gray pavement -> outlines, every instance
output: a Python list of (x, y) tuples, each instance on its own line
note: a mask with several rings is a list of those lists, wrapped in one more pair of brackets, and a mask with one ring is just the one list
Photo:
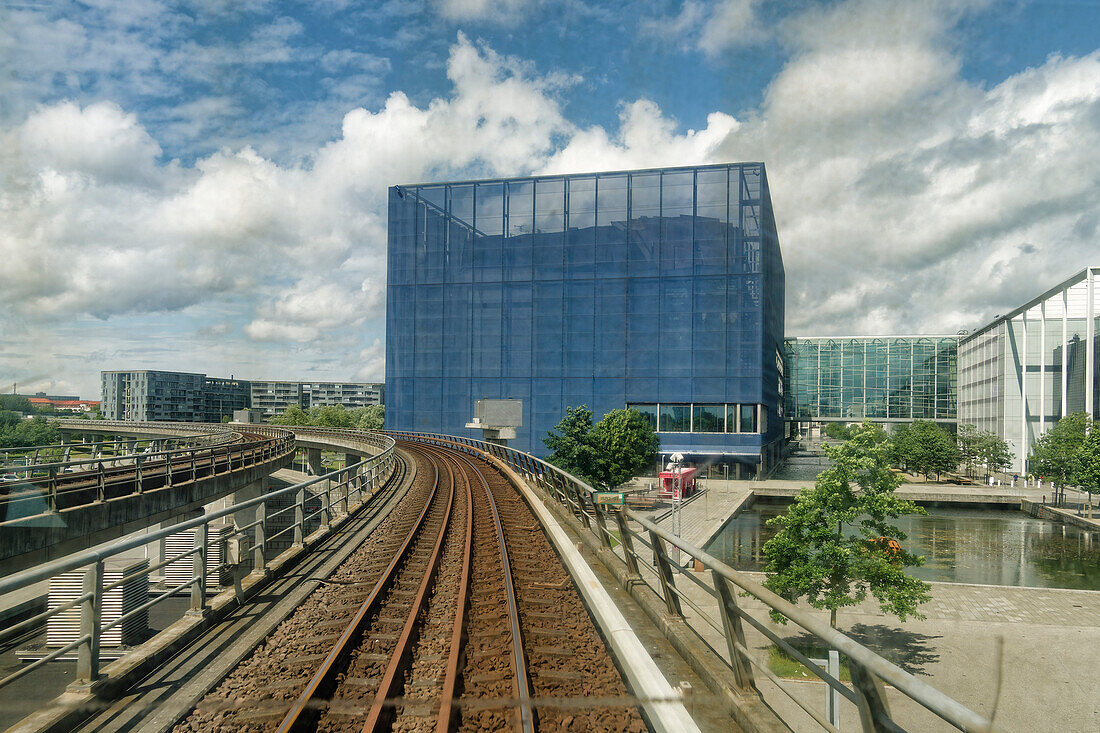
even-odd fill
[[(923, 680), (981, 714), (994, 716), (999, 731), (1100, 731), (1100, 677), (1096, 673), (1096, 655), (1100, 645), (1100, 596), (1099, 592), (933, 583), (933, 600), (922, 609), (927, 619), (902, 622), (881, 613), (873, 601), (839, 614), (838, 628)], [(902, 727), (914, 731), (949, 731), (951, 727), (890, 687), (887, 696)], [(814, 722), (769, 681), (758, 674), (757, 681), (765, 700), (797, 731), (819, 729)], [(751, 614), (785, 639), (804, 637), (798, 627), (772, 624), (763, 603), (747, 597), (739, 601)], [(825, 686), (822, 682), (807, 681), (790, 684), (797, 695), (820, 711), (824, 708)], [(686, 615), (716, 649), (725, 649), (723, 638), (688, 609)], [(691, 583), (679, 583), (707, 612), (716, 613), (716, 603)], [(765, 659), (770, 642), (760, 633), (746, 626), (748, 645)], [(854, 705), (842, 703), (842, 731), (859, 729)], [(998, 698), (998, 646), (1003, 641), (1002, 681)], [(821, 621), (828, 623), (828, 612), (820, 612)]]

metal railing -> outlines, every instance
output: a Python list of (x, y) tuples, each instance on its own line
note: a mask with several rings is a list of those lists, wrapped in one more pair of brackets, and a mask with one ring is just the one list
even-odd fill
[[(83, 569), (83, 586), (80, 596), (0, 631), (0, 642), (41, 626), (52, 617), (74, 608), (80, 608), (79, 637), (1, 679), (0, 689), (41, 666), (77, 650), (77, 684), (93, 683), (100, 675), (100, 641), (104, 634), (183, 590), (190, 588), (189, 614), (203, 614), (208, 608), (209, 579), (227, 571), (240, 572), (250, 564), (252, 573), (264, 573), (271, 561), (269, 546), (279, 536), (290, 537), (292, 551), (323, 538), (337, 519), (355, 512), (387, 480), (395, 465), (395, 441), (382, 435), (343, 431), (341, 436), (378, 452), (354, 464), (175, 525), (103, 545), (0, 579), (0, 595), (20, 591), (65, 573)], [(193, 558), (190, 580), (156, 593), (150, 600), (107, 623), (103, 622), (103, 595), (188, 557)], [(178, 533), (194, 530), (194, 548), (167, 558), (113, 582), (104, 583), (106, 561)], [(252, 509), (255, 519), (222, 534), (219, 541), (224, 544), (221, 564), (210, 568), (211, 524)], [(273, 518), (288, 514), (292, 520), (278, 532), (269, 532)], [(283, 509), (269, 510), (273, 501), (290, 496), (293, 500)], [(263, 428), (289, 438), (292, 445), (294, 430)], [(319, 523), (318, 529), (311, 534), (306, 529)]]
[(78, 455), (85, 454), (89, 458), (106, 458), (121, 457), (142, 452), (164, 451), (226, 443), (240, 438), (239, 434), (232, 431), (222, 431), (215, 433), (205, 433), (189, 437), (133, 438), (87, 442), (65, 442), (58, 444), (10, 448), (0, 451), (0, 471), (7, 473), (17, 468), (45, 463), (65, 463), (71, 461), (74, 453)]
[[(389, 435), (402, 440), (447, 446), (499, 459), (573, 512), (587, 530), (594, 533), (603, 547), (622, 559), (632, 580), (643, 582), (662, 599), (670, 616), (683, 618), (685, 605), (696, 613), (703, 623), (721, 635), (725, 649), (716, 648), (699, 629), (692, 630), (728, 666), (739, 689), (756, 695), (755, 669), (768, 678), (826, 731), (837, 731), (822, 712), (805, 703), (790, 684), (779, 678), (747, 645), (744, 628), (748, 624), (807, 668), (857, 709), (862, 731), (905, 731), (893, 717), (885, 693), (884, 682), (959, 730), (985, 733), (994, 730), (992, 722), (835, 629), (811, 613), (783, 599), (748, 576), (628, 509), (609, 509), (596, 503), (594, 487), (550, 464), (521, 451), (471, 438), (434, 434), (385, 431)], [(853, 682), (851, 688), (828, 672), (739, 605), (737, 596), (746, 594), (758, 600), (844, 656)], [(710, 583), (701, 578), (707, 575), (687, 570), (671, 558), (668, 550), (674, 547), (699, 562), (709, 573)], [(678, 578), (695, 585), (716, 602), (717, 611), (704, 608), (676, 584)], [(631, 526), (631, 522), (641, 527), (641, 532)]]
[(295, 447), (294, 432), (281, 428), (258, 426), (249, 429), (249, 434), (263, 436), (259, 441), (233, 431), (226, 431), (235, 440), (195, 447), (131, 454), (111, 458), (95, 457), (62, 462), (5, 468), (5, 476), (0, 483), (6, 517), (5, 522), (20, 522), (28, 517), (143, 493), (263, 464), (293, 451)]

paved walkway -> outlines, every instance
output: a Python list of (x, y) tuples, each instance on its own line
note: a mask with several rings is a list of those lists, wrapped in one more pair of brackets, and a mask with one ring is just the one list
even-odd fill
[[(1001, 731), (1083, 732), (1100, 730), (1100, 677), (1096, 673), (1096, 653), (1100, 646), (1100, 592), (932, 583), (933, 600), (921, 608), (927, 619), (902, 622), (881, 612), (873, 600), (839, 614), (838, 628), (914, 675), (980, 713), (990, 715), (997, 695), (998, 645), (1003, 641), (1002, 683), (994, 721)], [(955, 730), (891, 687), (887, 692), (895, 715), (906, 730), (923, 731)], [(777, 687), (758, 673), (757, 681), (765, 700), (799, 731), (818, 729), (811, 719)], [(772, 623), (762, 602), (743, 597), (739, 602), (757, 619), (787, 640), (806, 640), (802, 631), (793, 624), (783, 626)], [(808, 680), (791, 684), (799, 698), (820, 710), (824, 709), (825, 683)], [(685, 614), (717, 650), (725, 650), (724, 638), (689, 609)], [(746, 626), (748, 645), (766, 660), (771, 642), (750, 626)], [(713, 615), (717, 610), (715, 602), (691, 583), (680, 582), (696, 603)], [(842, 702), (842, 731), (859, 730), (855, 707)], [(820, 612), (820, 619), (828, 624), (828, 612)]]

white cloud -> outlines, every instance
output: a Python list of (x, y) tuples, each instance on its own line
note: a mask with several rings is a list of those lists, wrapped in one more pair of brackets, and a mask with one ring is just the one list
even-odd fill
[[(1057, 56), (987, 88), (963, 81), (950, 29), (970, 4), (853, 0), (810, 10), (783, 23), (777, 32), (792, 53), (756, 110), (711, 113), (702, 129), (684, 131), (669, 112), (647, 98), (619, 100), (617, 126), (575, 125), (561, 106), (562, 90), (577, 82), (458, 36), (446, 60), (450, 91), (426, 102), (392, 90), (384, 101), (345, 110), (338, 132), (293, 163), (277, 162), (247, 144), (227, 146), (192, 163), (169, 160), (140, 118), (112, 103), (58, 102), (32, 110), (0, 130), (0, 317), (12, 348), (0, 357), (0, 371), (20, 380), (65, 373), (67, 361), (33, 352), (65, 353), (66, 344), (93, 334), (116, 345), (95, 356), (95, 365), (178, 367), (218, 372), (218, 365), (242, 363), (263, 377), (282, 371), (290, 353), (296, 365), (326, 363), (367, 378), (381, 377), (387, 186), (430, 179), (601, 170), (742, 160), (765, 160), (787, 269), (788, 332), (954, 331), (1018, 304), (1092, 260), (1100, 222), (1100, 51), (1081, 57)], [(236, 115), (229, 96), (198, 98), (175, 122), (184, 125), (207, 109)], [(386, 62), (349, 53), (316, 57), (321, 64), (363, 66), (364, 74), (381, 73)], [(296, 28), (286, 24), (251, 38), (273, 59)], [(221, 349), (212, 367), (185, 351), (190, 334)], [(164, 337), (170, 318), (190, 318), (199, 309), (206, 315), (175, 342)], [(704, 8), (686, 16), (678, 15), (692, 44), (702, 44)], [(257, 368), (253, 350), (269, 356), (276, 368)], [(50, 32), (80, 36), (59, 20)], [(87, 370), (89, 348), (74, 363)]]
[(620, 108), (618, 133), (613, 136), (598, 126), (575, 132), (564, 147), (552, 155), (541, 169), (541, 173), (585, 172), (606, 170), (698, 164), (717, 161), (718, 148), (730, 133), (739, 127), (738, 120), (718, 111), (707, 116), (707, 128), (699, 131), (689, 129), (683, 134), (678, 133), (676, 121), (665, 116), (651, 100), (638, 100)]
[(439, 0), (439, 7), (441, 15), (448, 20), (457, 21), (467, 21), (478, 20), (502, 23), (511, 23), (517, 20), (521, 15), (531, 4), (531, 0)]
[(965, 4), (931, 5), (867, 0), (844, 3), (790, 20), (783, 29), (795, 53), (771, 84), (761, 110), (730, 135), (721, 148), (723, 158), (766, 160), (787, 271), (789, 333), (880, 333), (900, 330), (946, 332), (976, 325), (1034, 295), (1090, 262), (1100, 213), (1094, 193), (1100, 174), (1100, 54), (1076, 58), (1052, 57), (1040, 67), (1024, 71), (987, 90), (962, 81), (947, 36), (951, 14), (966, 10)]
[(19, 128), (16, 139), (10, 141), (11, 149), (26, 165), (43, 170), (48, 168), (63, 174), (85, 175), (108, 181), (139, 181), (149, 179), (162, 149), (139, 123), (136, 116), (125, 112), (112, 102), (99, 102), (82, 109), (74, 102), (63, 102), (37, 110)]
[(758, 15), (759, 0), (723, 0), (710, 4), (695, 0), (685, 0), (676, 16), (643, 19), (641, 26), (645, 32), (668, 41), (675, 42), (686, 48), (696, 48), (711, 56), (715, 56), (730, 48), (755, 45), (769, 38), (770, 34), (763, 26)]
[(360, 351), (352, 366), (354, 370), (353, 378), (360, 381), (383, 381), (385, 374), (385, 347), (381, 339), (374, 339), (370, 346)]

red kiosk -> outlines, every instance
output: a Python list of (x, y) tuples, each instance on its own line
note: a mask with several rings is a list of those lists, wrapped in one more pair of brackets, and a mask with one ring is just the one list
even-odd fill
[[(687, 467), (677, 470), (663, 471), (659, 472), (659, 498), (678, 500), (691, 496), (695, 492), (698, 469), (694, 467)], [(680, 492), (682, 488), (682, 496)]]

